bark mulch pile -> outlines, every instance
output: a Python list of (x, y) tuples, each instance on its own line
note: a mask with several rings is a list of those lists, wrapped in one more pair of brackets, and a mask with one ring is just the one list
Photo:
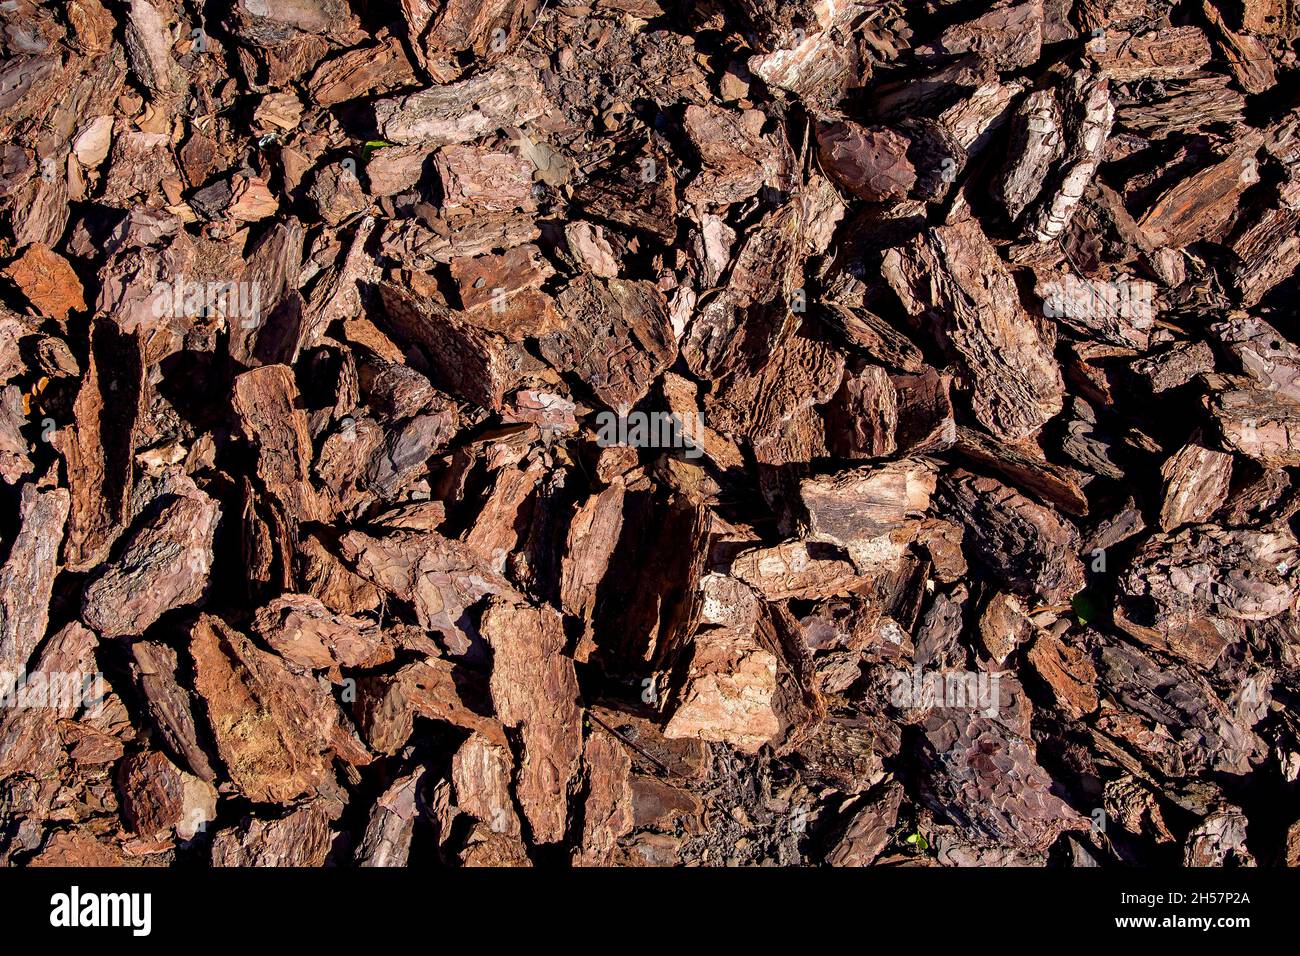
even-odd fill
[(229, 0), (7, 0), (0, 16), (0, 768), (0, 862), (21, 865), (935, 865), (1296, 864), (1300, 638), (1300, 339), (1295, 318), (1300, 241), (1299, 11), (1291, 0), (862, 0)]

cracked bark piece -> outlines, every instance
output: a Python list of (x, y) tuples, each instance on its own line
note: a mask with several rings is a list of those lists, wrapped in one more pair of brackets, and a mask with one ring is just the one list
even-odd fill
[(1103, 729), (1126, 745), (1145, 762), (1167, 777), (1182, 777), (1195, 774), (1208, 767), (1227, 773), (1248, 773), (1265, 751), (1264, 743), (1252, 731), (1253, 719), (1235, 714), (1214, 692), (1208, 681), (1184, 666), (1160, 661), (1130, 643), (1097, 638), (1093, 651), (1100, 687), (1127, 712), (1128, 720), (1112, 721)]
[(1295, 607), (1295, 575), (1300, 556), (1294, 536), (1287, 530), (1228, 530), (1212, 525), (1194, 525), (1173, 533), (1153, 535), (1138, 551), (1120, 581), (1120, 597), (1115, 615), (1117, 625), (1140, 642), (1205, 669), (1210, 668), (1230, 641), (1224, 620), (1267, 620)]
[(81, 281), (65, 258), (40, 243), (33, 243), (5, 267), (4, 275), (17, 286), (36, 310), (61, 322), (66, 321), (70, 313), (84, 311), (88, 308)]
[(1069, 225), (1100, 163), (1114, 118), (1114, 107), (1106, 78), (1079, 71), (1072, 75), (1063, 95), (1064, 131), (1067, 143), (1064, 156), (1051, 175), (1038, 207), (1031, 220), (1033, 237), (1040, 242), (1049, 242), (1061, 236)]
[(898, 424), (897, 392), (886, 370), (879, 366), (869, 365), (858, 371), (846, 370), (839, 389), (826, 411), (828, 445), (837, 455), (847, 458), (873, 458), (891, 455), (897, 448), (895, 434)]
[(221, 511), (217, 502), (196, 489), (191, 493), (166, 499), (131, 528), (121, 553), (87, 584), (82, 597), (82, 619), (105, 638), (142, 634), (167, 611), (197, 603), (207, 592), (209, 573), (214, 559), (213, 542)]
[(1164, 482), (1164, 498), (1160, 513), (1160, 529), (1166, 532), (1186, 523), (1205, 522), (1227, 499), (1232, 473), (1232, 456), (1194, 443), (1188, 443), (1165, 462), (1160, 471)]
[(1239, 205), (1244, 192), (1259, 181), (1259, 172), (1253, 154), (1255, 145), (1248, 136), (1229, 156), (1177, 181), (1159, 195), (1138, 220), (1139, 227), (1149, 246), (1181, 249), (1192, 243), (1214, 240), (1221, 234)]
[(375, 803), (360, 842), (354, 854), (357, 865), (364, 867), (401, 867), (407, 865), (415, 822), (418, 816), (417, 793), (422, 771), (415, 771), (394, 781)]
[(856, 49), (839, 42), (839, 38), (867, 9), (857, 2), (828, 4), (800, 3), (772, 3), (767, 0), (747, 0), (742, 5), (743, 12), (754, 28), (760, 52), (748, 60), (749, 70), (767, 84), (791, 92), (825, 110), (833, 108), (842, 100), (857, 76), (869, 74), (870, 66)]
[(930, 318), (941, 341), (961, 363), (963, 376), (972, 390), (973, 410), (979, 422), (1003, 440), (1014, 441), (1030, 436), (1061, 410), (1064, 388), (1060, 371), (1052, 356), (1052, 339), (1021, 309), (1015, 284), (975, 220), (969, 220), (952, 225), (935, 227), (903, 247), (892, 249), (885, 255), (883, 274), (913, 316)]
[(687, 107), (683, 120), (684, 128), (700, 156), (703, 167), (698, 176), (687, 185), (683, 196), (686, 202), (696, 207), (722, 206), (751, 199), (769, 179), (774, 178), (781, 157), (777, 148), (761, 135), (766, 116), (759, 110), (732, 111), (691, 105)]
[(935, 470), (929, 463), (911, 458), (877, 467), (861, 468), (828, 476), (803, 479), (799, 488), (800, 499), (808, 516), (807, 540), (832, 544), (845, 550), (859, 568), (868, 570), (885, 561), (912, 538), (918, 529), (916, 519), (928, 510), (935, 485)]
[(964, 541), (976, 558), (1003, 581), (1022, 593), (1037, 594), (1052, 604), (1063, 604), (1084, 587), (1083, 565), (1078, 557), (1079, 537), (1077, 530), (1049, 509), (1037, 504), (998, 482), (958, 469), (940, 478), (938, 497), (942, 511), (965, 527)]
[[(689, 633), (695, 613), (699, 577), (703, 572), (712, 517), (708, 509), (692, 497), (643, 487), (630, 489), (623, 499), (623, 526), (607, 575), (599, 588), (591, 629), (579, 643), (574, 655), (580, 661), (596, 660), (609, 672), (629, 677), (643, 675), (648, 665), (657, 668), (671, 667)], [(644, 575), (647, 568), (655, 568), (653, 579)]]
[(235, 379), (232, 403), (244, 435), (255, 446), (257, 458), (257, 474), (267, 492), (297, 521), (315, 521), (323, 510), (310, 477), (312, 446), (307, 417), (300, 405), (301, 399), (291, 368), (283, 365), (270, 365), (241, 374)]
[(450, 264), (452, 275), (458, 286), (466, 320), (476, 326), (501, 335), (512, 341), (544, 337), (562, 324), (551, 296), (540, 291), (540, 286), (555, 272), (534, 244), (524, 244), (499, 255), (492, 254), (470, 258), (454, 258)]
[(532, 188), (532, 167), (526, 159), (511, 151), (495, 151), (468, 145), (455, 145), (440, 149), (433, 160), (442, 188), (444, 214), (454, 220), (476, 217), (508, 217), (536, 212), (537, 205)]
[(678, 197), (676, 177), (668, 154), (656, 137), (647, 146), (633, 141), (623, 145), (608, 162), (593, 172), (589, 179), (574, 192), (574, 200), (587, 217), (639, 230), (662, 242), (672, 242), (677, 236)]
[(770, 352), (766, 363), (756, 371), (743, 370), (728, 376), (707, 399), (705, 411), (712, 427), (725, 434), (748, 441), (758, 461), (774, 465), (808, 460), (825, 454), (825, 428), (814, 407), (827, 404), (837, 392), (843, 375), (844, 357), (825, 343), (799, 331), (787, 337)]
[(58, 566), (58, 551), (70, 506), (68, 490), (53, 488), (43, 491), (29, 483), (22, 487), (19, 503), (19, 529), (9, 547), (8, 555), (0, 572), (0, 677), (6, 686), (0, 688), (6, 695), (43, 638), (49, 621), (50, 601)]
[(491, 717), (480, 675), (450, 661), (438, 657), (410, 662), (394, 674), (382, 674), (359, 679), (357, 689), (358, 724), (368, 744), (380, 753), (395, 754), (411, 737), (414, 717), (418, 715), (480, 734), (494, 743), (504, 745), (506, 740), (500, 724)]
[(622, 414), (648, 393), (651, 382), (675, 360), (677, 351), (663, 296), (650, 282), (613, 279), (606, 282), (590, 276), (578, 276), (555, 300), (563, 322), (562, 327), (539, 340), (539, 352), (557, 370), (573, 373), (585, 383), (602, 403)]
[(1031, 636), (1033, 628), (1023, 605), (1013, 594), (997, 590), (982, 609), (978, 622), (978, 632), (980, 641), (990, 660), (1001, 667), (1014, 650)]
[(490, 569), (487, 561), (475, 549), (432, 532), (400, 532), (380, 538), (353, 531), (347, 533), (340, 541), (341, 552), (362, 577), (404, 601), (412, 601), (420, 627), (443, 632), (457, 656), (470, 653), (477, 643), (477, 633), (465, 616), (468, 609), (487, 594), (516, 594), (506, 580)]
[(124, 33), (125, 49), (132, 72), (142, 85), (165, 98), (175, 94), (184, 86), (179, 65), (171, 56), (172, 38), (171, 25), (163, 11), (147, 0), (131, 0), (127, 12)]
[(595, 612), (599, 586), (606, 575), (621, 533), (623, 522), (623, 501), (626, 487), (621, 479), (615, 479), (610, 485), (579, 506), (570, 523), (562, 566), (560, 599), (563, 609), (583, 621), (589, 629)]
[(1052, 270), (1041, 270), (1034, 290), (1041, 300), (1043, 316), (1061, 323), (1081, 336), (1117, 346), (1145, 350), (1150, 345), (1150, 331), (1155, 318), (1154, 298), (1155, 285), (1149, 282), (1120, 275), (1109, 281), (1081, 280), (1071, 274)]
[(336, 705), (313, 678), (291, 671), (281, 659), (257, 648), (251, 641), (216, 618), (204, 614), (192, 628), (190, 650), (194, 666), (194, 688), (206, 702), (207, 719), (226, 772), (239, 792), (253, 801), (285, 804), (315, 791), (332, 779), (330, 744), (338, 714)]
[(888, 128), (868, 128), (846, 120), (818, 125), (817, 142), (822, 169), (839, 185), (861, 199), (873, 202), (882, 202), (905, 197), (916, 183), (916, 171), (906, 154), (911, 143), (906, 137)]
[[(43, 678), (47, 689), (46, 706), (6, 708), (0, 720), (0, 780), (22, 771), (36, 776), (55, 775), (63, 753), (57, 726), (60, 721), (75, 717), (84, 704), (95, 705), (86, 697), (93, 697), (96, 686), (95, 650), (98, 642), (95, 634), (77, 622), (72, 622), (47, 639), (27, 675), (28, 684), (37, 685)], [(0, 696), (9, 694), (14, 673), (8, 666), (0, 664)]]
[(236, 827), (223, 829), (214, 836), (211, 855), (212, 865), (216, 867), (318, 867), (324, 864), (335, 835), (331, 828), (332, 815), (321, 806), (324, 801), (316, 801), (275, 819), (248, 818)]
[(988, 12), (971, 20), (948, 27), (941, 34), (937, 45), (942, 52), (953, 54), (976, 52), (992, 60), (998, 70), (1009, 71), (1030, 66), (1039, 59), (1043, 42), (1044, 22), (1044, 5), (1042, 0), (1030, 0), (1020, 4), (999, 4)]
[(333, 613), (318, 600), (306, 595), (287, 594), (277, 598), (256, 612), (253, 627), (268, 645), (288, 661), (307, 669), (328, 671), (338, 680), (340, 667), (366, 669), (382, 666), (393, 659), (394, 651), (383, 639), (377, 626), (365, 619)]
[(1004, 845), (1029, 853), (1043, 853), (1066, 831), (1088, 829), (1088, 821), (1050, 791), (1052, 780), (1039, 764), (1031, 742), (1015, 734), (997, 720), (969, 711), (936, 708), (923, 722), (924, 741), (921, 758), (932, 771), (933, 802), (937, 810), (955, 822)]
[(485, 408), (499, 410), (509, 383), (513, 377), (502, 340), (462, 320), (449, 311), (420, 300), (405, 290), (390, 284), (380, 286), (380, 295), (388, 323), (401, 339), (422, 347), (428, 359), (433, 382), (450, 392)]
[[(91, 344), (82, 383), (73, 407), (74, 426), (59, 433), (55, 444), (64, 456), (72, 499), (63, 559), (69, 570), (82, 571), (92, 569), (106, 557), (110, 546), (129, 518), (128, 508), (133, 482), (132, 455), (135, 449), (144, 392), (145, 359), (139, 336), (121, 336), (110, 323), (96, 323), (92, 326)], [(110, 407), (115, 414), (105, 414)]]
[(575, 851), (574, 865), (591, 866), (608, 865), (613, 850), (618, 839), (630, 832), (634, 825), (634, 808), (631, 770), (632, 760), (623, 744), (604, 729), (594, 727), (584, 743), (583, 760), (587, 789), (583, 807), (583, 828), (580, 847)]
[(1244, 373), (1256, 381), (1261, 388), (1300, 404), (1300, 350), (1274, 327), (1258, 318), (1246, 316), (1236, 316), (1210, 327), (1240, 364)]
[(450, 402), (445, 402), (443, 408), (433, 413), (416, 415), (398, 426), (390, 428), (382, 445), (376, 448), (366, 469), (365, 477), (370, 489), (382, 499), (391, 500), (399, 497), (413, 481), (428, 472), (428, 460), (442, 450), (455, 432), (458, 417)]
[(774, 711), (777, 688), (777, 657), (760, 644), (753, 634), (727, 628), (709, 628), (696, 633), (689, 669), (672, 715), (663, 732), (668, 739), (691, 738), (727, 743), (746, 753), (756, 753), (782, 730), (782, 722)]
[(115, 868), (139, 865), (137, 861), (126, 855), (120, 847), (103, 842), (84, 827), (66, 830), (49, 831), (49, 836), (38, 852), (27, 860), (27, 865), (34, 867), (85, 868)]
[(1078, 478), (1067, 469), (1042, 459), (1015, 446), (1000, 442), (976, 430), (958, 426), (957, 431), (956, 453), (978, 467), (998, 474), (1009, 482), (1029, 492), (1041, 501), (1074, 516), (1088, 515), (1088, 502)]
[(194, 713), (194, 701), (191, 691), (182, 684), (177, 653), (168, 645), (156, 641), (140, 640), (131, 645), (131, 673), (133, 682), (143, 699), (144, 709), (155, 731), (170, 753), (201, 779), (213, 783), (218, 777), (211, 764), (206, 738), (201, 743)]
[(1212, 49), (1208, 38), (1198, 26), (1181, 26), (1154, 30), (1136, 36), (1109, 30), (1104, 32), (1104, 42), (1089, 45), (1089, 54), (1103, 72), (1117, 82), (1122, 83), (1138, 80), (1174, 79), (1195, 74), (1211, 59)]
[(1040, 631), (1026, 654), (1026, 661), (1050, 689), (1061, 712), (1072, 719), (1077, 720), (1095, 711), (1099, 702), (1096, 690), (1096, 672), (1091, 660), (1084, 650), (1066, 643), (1049, 632)]
[(582, 748), (580, 695), (572, 661), (564, 655), (565, 639), (560, 615), (551, 608), (535, 608), (492, 597), (483, 616), (481, 631), (493, 650), (491, 694), (498, 715), (506, 726), (518, 729), (522, 745), (522, 756), (515, 783), (516, 791), (536, 844), (558, 843), (563, 839), (568, 822), (568, 790), (577, 772)]
[(1037, 90), (1028, 94), (1020, 103), (1011, 119), (1010, 143), (996, 194), (1009, 218), (1014, 221), (1037, 199), (1053, 166), (1065, 151), (1063, 120), (1057, 99), (1051, 90)]
[(535, 73), (517, 61), (508, 61), (488, 71), (456, 83), (434, 87), (402, 97), (378, 100), (374, 105), (376, 123), (384, 139), (403, 144), (448, 145), (469, 142), (506, 127), (515, 127), (539, 117), (553, 108)]
[(522, 830), (512, 797), (511, 785), (514, 767), (514, 759), (508, 747), (475, 732), (469, 736), (452, 757), (451, 780), (456, 806), (481, 822), (492, 832), (520, 838)]
[(186, 773), (158, 751), (145, 751), (127, 756), (117, 767), (117, 784), (122, 800), (123, 817), (138, 835), (146, 839), (170, 839), (173, 833), (182, 840), (190, 840), (216, 818), (217, 790), (211, 783)]
[(813, 779), (847, 793), (864, 793), (877, 785), (886, 777), (885, 760), (896, 757), (900, 751), (901, 739), (899, 726), (883, 716), (873, 715), (847, 718), (831, 715), (794, 751), (797, 761), (803, 772)]
[(952, 376), (929, 369), (917, 374), (891, 375), (898, 406), (898, 422), (896, 437), (899, 452), (915, 455), (931, 454), (947, 449), (954, 443), (957, 434), (955, 417), (950, 394)]
[(1025, 83), (1018, 81), (1003, 83), (993, 79), (978, 85), (971, 94), (944, 110), (938, 117), (938, 122), (971, 157), (986, 147), (994, 134), (1005, 122), (1011, 110), (1011, 103), (1025, 90)]
[(842, 867), (870, 866), (887, 846), (892, 838), (903, 796), (903, 789), (899, 784), (892, 782), (884, 787), (883, 792), (865, 806), (855, 812), (840, 839), (826, 856), (826, 863), (831, 866)]
[(321, 63), (308, 81), (308, 89), (315, 102), (322, 106), (328, 107), (360, 98), (366, 95), (385, 92), (416, 83), (416, 77), (398, 39), (394, 37), (385, 37), (377, 46), (353, 48)]
[(741, 553), (732, 562), (730, 574), (750, 586), (767, 600), (772, 601), (794, 598), (803, 599), (823, 598), (846, 593), (867, 580), (843, 554), (839, 549), (829, 545), (792, 540), (769, 548), (758, 548)]
[(1212, 371), (1214, 367), (1214, 353), (1205, 342), (1180, 343), (1165, 351), (1134, 362), (1130, 367), (1134, 373), (1146, 379), (1153, 393), (1157, 394), (1186, 384), (1198, 375)]
[(1237, 808), (1226, 808), (1212, 813), (1189, 833), (1185, 842), (1183, 860), (1185, 866), (1195, 867), (1253, 866), (1256, 861), (1247, 846), (1247, 817)]
[(306, 195), (314, 205), (319, 219), (335, 228), (357, 214), (371, 208), (371, 199), (363, 190), (355, 170), (340, 163), (331, 163), (318, 168)]
[(1300, 465), (1300, 406), (1271, 392), (1254, 389), (1234, 389), (1212, 393), (1204, 399), (1210, 411), (1215, 417), (1224, 442), (1233, 449), (1269, 467), (1292, 467)]
[(538, 488), (546, 473), (545, 466), (535, 460), (524, 467), (505, 466), (498, 473), (490, 493), (472, 526), (464, 536), (465, 543), (483, 557), (486, 565), (498, 574), (505, 574), (510, 556), (520, 550), (524, 527), (535, 517), (540, 524), (542, 503), (537, 500)]

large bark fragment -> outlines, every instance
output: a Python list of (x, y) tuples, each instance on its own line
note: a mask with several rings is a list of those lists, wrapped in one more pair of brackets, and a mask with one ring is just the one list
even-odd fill
[(101, 635), (115, 637), (142, 633), (168, 611), (197, 603), (206, 592), (213, 556), (213, 541), (220, 514), (219, 503), (196, 489), (193, 493), (173, 497), (144, 518), (131, 530), (121, 554), (84, 588), (81, 618)]
[(591, 277), (581, 277), (570, 284), (556, 301), (564, 326), (540, 340), (541, 354), (559, 370), (575, 373), (605, 405), (623, 414), (645, 395), (652, 381), (671, 364), (677, 353), (663, 297), (650, 283), (619, 280), (602, 281)]
[(467, 142), (481, 137), (501, 127), (513, 126), (537, 118), (550, 107), (535, 74), (519, 63), (510, 62), (484, 73), (457, 83), (432, 88), (397, 99), (379, 100), (374, 107), (376, 122), (382, 135), (387, 139), (400, 143), (418, 143), (437, 146)]
[(1026, 593), (1037, 594), (1052, 603), (1065, 603), (1083, 587), (1083, 566), (1077, 555), (1079, 545), (1078, 532), (1052, 512), (993, 480), (957, 470), (942, 480), (939, 487), (939, 500), (943, 509), (966, 528), (965, 540), (975, 556), (1003, 580)]
[(974, 410), (979, 421), (998, 436), (1013, 441), (1029, 436), (1061, 410), (1063, 389), (1061, 374), (1051, 354), (1051, 340), (1020, 307), (1016, 286), (975, 220), (933, 228), (904, 247), (891, 250), (885, 255), (884, 274), (911, 314), (929, 319), (942, 342), (961, 363), (971, 391)]
[(57, 556), (69, 510), (70, 500), (66, 489), (39, 490), (36, 485), (26, 484), (21, 491), (19, 532), (9, 548), (8, 556), (0, 572), (0, 678), (4, 685), (0, 690), (8, 694), (44, 636), (49, 619), (50, 599), (57, 569)]
[(491, 690), (494, 706), (504, 725), (519, 729), (522, 743), (522, 760), (514, 786), (536, 843), (557, 843), (563, 838), (567, 826), (569, 789), (577, 770), (582, 749), (579, 692), (572, 661), (562, 654), (565, 643), (560, 616), (551, 609), (538, 609), (493, 598), (484, 614), (481, 629), (493, 652)]
[(251, 641), (216, 618), (204, 615), (192, 629), (190, 651), (194, 663), (195, 687), (207, 703), (207, 719), (227, 774), (240, 792), (255, 802), (285, 803), (310, 793), (331, 777), (330, 743), (337, 717), (336, 706), (314, 679), (291, 671), (281, 660), (254, 646)]

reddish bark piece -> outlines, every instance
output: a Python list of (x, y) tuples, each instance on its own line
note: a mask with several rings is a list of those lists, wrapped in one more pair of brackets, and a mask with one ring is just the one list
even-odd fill
[(1063, 713), (1075, 720), (1092, 713), (1100, 702), (1095, 688), (1096, 672), (1086, 652), (1063, 642), (1048, 632), (1040, 632), (1026, 655), (1026, 660), (1042, 680), (1048, 685)]
[(520, 822), (513, 803), (511, 785), (513, 773), (513, 758), (508, 748), (476, 732), (467, 738), (452, 758), (451, 779), (457, 807), (482, 822), (490, 831), (517, 837), (521, 834)]
[(281, 817), (268, 819), (249, 818), (236, 827), (220, 830), (213, 839), (211, 860), (214, 867), (317, 867), (323, 865), (329, 852), (334, 833), (331, 828), (332, 817), (317, 803), (311, 803)]
[(195, 489), (194, 493), (171, 498), (131, 529), (122, 552), (86, 586), (82, 601), (82, 619), (103, 636), (114, 637), (141, 634), (167, 611), (197, 603), (206, 593), (210, 569), (214, 560), (213, 541), (220, 514), (218, 503)]
[(313, 678), (291, 671), (282, 660), (258, 648), (247, 638), (214, 617), (204, 615), (192, 629), (190, 651), (194, 664), (195, 688), (207, 703), (207, 719), (227, 774), (240, 792), (255, 802), (286, 803), (316, 790), (331, 778), (330, 745), (338, 715), (336, 706)]
[(574, 862), (580, 865), (602, 865), (608, 861), (617, 840), (629, 832), (634, 827), (633, 792), (631, 772), (632, 761), (625, 747), (606, 730), (595, 728), (584, 743), (583, 762), (587, 783), (587, 794), (584, 802), (582, 843)]
[(299, 408), (300, 396), (291, 368), (275, 365), (247, 372), (237, 378), (234, 385), (233, 405), (245, 436), (256, 447), (258, 476), (269, 494), (297, 521), (315, 520), (321, 510), (318, 495), (310, 480), (311, 442), (306, 414)]
[(1160, 514), (1160, 525), (1162, 530), (1168, 531), (1184, 523), (1195, 523), (1207, 520), (1223, 503), (1228, 493), (1232, 471), (1232, 455), (1189, 443), (1168, 459), (1161, 471), (1165, 484), (1165, 495)]
[(619, 412), (627, 411), (648, 392), (651, 382), (672, 363), (677, 351), (662, 294), (649, 282), (605, 281), (586, 276), (573, 280), (555, 301), (563, 322), (563, 327), (539, 340), (540, 353), (556, 368), (577, 375), (605, 405)]
[(49, 619), (49, 605), (57, 569), (57, 555), (70, 505), (67, 489), (38, 490), (35, 485), (25, 484), (22, 489), (19, 506), (20, 527), (10, 546), (7, 558), (0, 572), (0, 679), (4, 685), (0, 690), (7, 695), (44, 636)]
[(823, 170), (841, 186), (860, 198), (876, 202), (903, 198), (916, 183), (916, 171), (907, 157), (909, 142), (905, 137), (891, 130), (866, 128), (850, 122), (842, 121), (819, 126), (817, 133), (819, 156)]
[(358, 865), (369, 867), (390, 867), (405, 866), (409, 856), (411, 839), (418, 816), (417, 795), (422, 773), (418, 771), (398, 779), (383, 793), (375, 804), (355, 856)]
[(975, 413), (981, 424), (1000, 437), (1012, 441), (1028, 437), (1062, 409), (1062, 375), (1051, 354), (1051, 338), (1020, 308), (1017, 288), (975, 220), (933, 228), (904, 247), (887, 252), (883, 272), (909, 312), (932, 321), (938, 337), (960, 363), (972, 393)]
[(890, 841), (903, 797), (902, 787), (897, 784), (889, 784), (879, 797), (855, 813), (841, 838), (827, 857), (827, 864), (834, 866), (867, 866), (873, 863)]
[(39, 312), (64, 322), (72, 311), (84, 311), (87, 307), (81, 282), (66, 259), (44, 245), (35, 243), (28, 246), (18, 258), (9, 263), (4, 272), (5, 276), (18, 286), (28, 300)]
[(519, 728), (524, 752), (514, 787), (536, 843), (558, 843), (564, 836), (568, 818), (568, 790), (577, 771), (582, 747), (580, 698), (572, 661), (562, 654), (565, 642), (560, 615), (549, 608), (534, 608), (493, 597), (483, 615), (482, 632), (493, 651), (491, 694), (498, 715), (506, 726)]
[[(97, 323), (92, 327), (91, 347), (85, 375), (73, 409), (74, 427), (58, 435), (57, 445), (65, 458), (72, 497), (67, 540), (62, 558), (71, 570), (87, 570), (100, 562), (129, 516), (128, 505), (134, 477), (131, 456), (135, 443), (142, 400), (145, 361), (139, 336), (123, 337), (107, 324)], [(117, 414), (105, 414), (111, 406)]]
[(305, 595), (283, 595), (258, 611), (254, 619), (254, 628), (273, 649), (287, 660), (302, 667), (315, 670), (329, 670), (337, 679), (340, 667), (366, 669), (380, 666), (393, 659), (394, 651), (383, 640), (377, 627), (363, 619), (331, 613), (320, 601)]
[[(56, 773), (62, 754), (58, 731), (58, 721), (74, 717), (86, 704), (92, 707), (103, 693), (102, 677), (98, 674), (94, 654), (98, 637), (78, 623), (72, 622), (47, 639), (26, 676), (29, 687), (44, 684), (45, 695), (39, 706), (7, 708), (0, 722), (0, 780), (21, 771), (36, 776)], [(0, 695), (10, 695), (13, 672), (0, 667)]]
[(944, 510), (965, 527), (965, 541), (976, 557), (1002, 579), (1019, 590), (1040, 595), (1050, 603), (1064, 604), (1083, 587), (1083, 565), (1078, 557), (1079, 541), (1077, 530), (1050, 510), (1034, 503), (996, 481), (958, 470), (941, 481), (939, 495)]
[(117, 768), (118, 787), (122, 796), (124, 818), (142, 838), (169, 839), (172, 833), (184, 840), (191, 839), (216, 817), (217, 791), (211, 784), (182, 771), (158, 751), (147, 751), (127, 757)]

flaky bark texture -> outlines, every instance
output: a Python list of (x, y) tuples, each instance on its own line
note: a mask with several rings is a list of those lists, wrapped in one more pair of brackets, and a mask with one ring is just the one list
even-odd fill
[(1269, 865), (1300, 862), (1300, 642), (1300, 112), (1294, 103), (1300, 11), (1295, 0), (403, 0), (6, 0), (0, 22), (0, 865), (383, 867)]

